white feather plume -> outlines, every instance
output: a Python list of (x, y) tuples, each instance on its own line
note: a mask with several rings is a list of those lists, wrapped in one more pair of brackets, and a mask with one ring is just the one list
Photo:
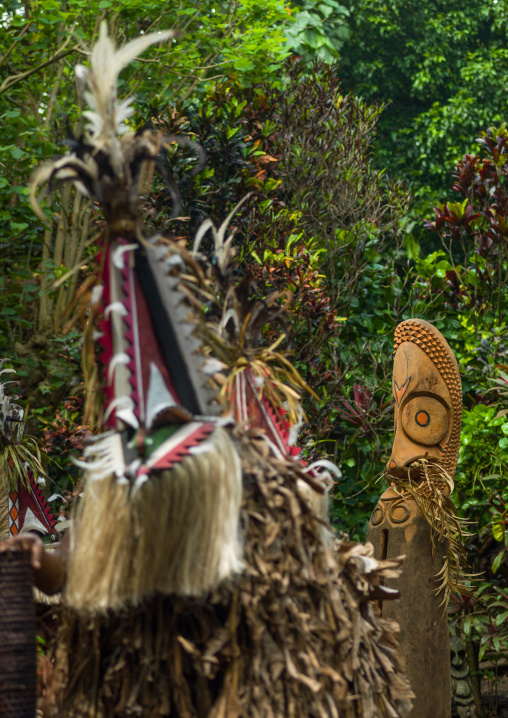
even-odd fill
[[(83, 114), (87, 119), (85, 138), (87, 145), (93, 149), (86, 151), (82, 160), (73, 152), (56, 161), (39, 167), (32, 177), (30, 199), (32, 207), (38, 216), (45, 221), (45, 217), (36, 199), (36, 192), (41, 185), (55, 181), (70, 181), (85, 195), (94, 197), (104, 206), (117, 183), (121, 186), (132, 184), (133, 198), (137, 199), (137, 182), (129, 176), (129, 165), (135, 146), (147, 156), (154, 157), (159, 150), (160, 142), (147, 137), (136, 137), (124, 122), (133, 114), (132, 97), (118, 101), (117, 83), (120, 72), (131, 62), (153, 44), (169, 40), (177, 36), (177, 31), (171, 30), (143, 35), (117, 49), (108, 34), (106, 22), (102, 21), (100, 28), (100, 35), (92, 50), (89, 68), (78, 64), (75, 69), (76, 76), (85, 86), (84, 97), (89, 107)], [(106, 184), (102, 187), (101, 172), (96, 158), (101, 151), (108, 159), (114, 177), (105, 178)]]
[(84, 113), (88, 120), (87, 131), (96, 151), (103, 150), (109, 157), (115, 172), (121, 177), (123, 169), (121, 145), (119, 135), (125, 134), (128, 130), (124, 123), (132, 114), (131, 98), (119, 102), (117, 96), (117, 83), (120, 72), (132, 61), (152, 45), (175, 37), (176, 31), (172, 30), (140, 36), (117, 50), (108, 34), (106, 22), (102, 21), (100, 28), (100, 37), (93, 47), (90, 69), (86, 68), (79, 64), (76, 68), (76, 75), (85, 82), (89, 89), (83, 94), (91, 109)]

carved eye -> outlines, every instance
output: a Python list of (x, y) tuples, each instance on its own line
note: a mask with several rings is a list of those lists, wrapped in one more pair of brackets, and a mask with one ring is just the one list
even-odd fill
[(435, 446), (444, 438), (448, 430), (449, 423), (447, 410), (442, 403), (435, 399), (427, 396), (416, 397), (408, 402), (404, 407), (401, 418), (403, 429), (410, 439), (416, 443), (426, 446)]

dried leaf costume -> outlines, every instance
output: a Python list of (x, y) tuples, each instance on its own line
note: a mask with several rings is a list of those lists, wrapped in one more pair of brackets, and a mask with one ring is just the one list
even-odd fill
[[(382, 582), (397, 576), (401, 560), (375, 561), (370, 547), (334, 539), (324, 514), (331, 469), (322, 462), (307, 468), (298, 458), (292, 434), (300, 415), (297, 389), (303, 384), (277, 346), (261, 349), (251, 341), (269, 317), (279, 312), (272, 299), (252, 304), (242, 283), (236, 285), (228, 269), (233, 239), (226, 236), (227, 221), (218, 231), (207, 222), (197, 235), (194, 254), (169, 239), (143, 239), (137, 204), (140, 182), (167, 140), (148, 131), (135, 135), (118, 125), (129, 109), (116, 101), (116, 74), (148, 44), (172, 37), (170, 33), (142, 38), (116, 52), (103, 24), (89, 70), (77, 70), (88, 86), (89, 122), (86, 135), (74, 153), (41, 170), (34, 180), (33, 201), (38, 184), (70, 181), (100, 202), (106, 219), (99, 280), (94, 290), (103, 390), (107, 400), (103, 418), (109, 429), (89, 445), (84, 469), (88, 480), (77, 513), (62, 627), (56, 645), (56, 694), (53, 716), (227, 717), (242, 716), (406, 716), (411, 707), (411, 689), (399, 674), (395, 657), (397, 626), (376, 616), (373, 599), (388, 595)], [(198, 251), (205, 232), (212, 232), (214, 244), (213, 268)], [(89, 330), (85, 342), (85, 366), (91, 388), (96, 378)], [(203, 303), (220, 309), (203, 313)]]

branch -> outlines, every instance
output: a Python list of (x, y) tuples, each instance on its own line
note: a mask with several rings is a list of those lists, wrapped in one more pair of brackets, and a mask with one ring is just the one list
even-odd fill
[(160, 22), (163, 17), (169, 13), (169, 11), (165, 11), (157, 17), (148, 27), (144, 29), (144, 34), (147, 34), (152, 31), (153, 28)]
[[(193, 66), (193, 70), (201, 70), (205, 71), (211, 69), (224, 65), (231, 62), (230, 60), (223, 60), (223, 61), (214, 63), (204, 66)], [(170, 73), (175, 74), (183, 76), (182, 69), (177, 67), (164, 64), (160, 64), (160, 67)], [(156, 62), (156, 60), (144, 59), (143, 62), (150, 63)], [(188, 78), (194, 77), (194, 75), (187, 75)], [(139, 57), (138, 60), (142, 60)]]
[(64, 64), (63, 59), (59, 65), (56, 79), (54, 83), (49, 102), (47, 106), (46, 115), (43, 126), (46, 128), (50, 125), (51, 118), (55, 105), (59, 89), (63, 74)]
[(55, 62), (77, 50), (79, 46), (68, 49), (62, 49), (50, 58), (37, 66), (23, 73), (20, 73), (6, 78), (0, 86), (0, 95), (17, 84)]
[(18, 37), (14, 41), (0, 60), (0, 66), (2, 66), (11, 53), (19, 42), (26, 31), (30, 27), (28, 22), (23, 28)]

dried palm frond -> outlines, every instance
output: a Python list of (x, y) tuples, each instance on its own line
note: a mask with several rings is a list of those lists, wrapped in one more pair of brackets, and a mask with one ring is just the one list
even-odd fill
[[(431, 529), (430, 533), (432, 556), (435, 557), (436, 541), (446, 542), (447, 552), (442, 568), (437, 575), (440, 582), (435, 594), (443, 593), (442, 605), (447, 606), (452, 591), (467, 594), (470, 590), (464, 584), (474, 576), (466, 572), (467, 566), (466, 550), (464, 544), (464, 538), (469, 535), (466, 528), (469, 522), (457, 515), (457, 511), (450, 497), (454, 487), (453, 479), (443, 467), (422, 457), (409, 466), (407, 478), (395, 478), (388, 474), (395, 492), (405, 499), (413, 498)], [(418, 473), (418, 482), (410, 475)]]
[[(260, 398), (263, 394), (271, 404), (287, 413), (291, 426), (297, 425), (305, 417), (301, 405), (301, 392), (307, 392), (320, 399), (302, 378), (280, 347), (287, 339), (287, 334), (284, 330), (270, 346), (262, 346), (260, 339), (261, 331), (267, 323), (273, 328), (276, 322), (283, 321), (285, 310), (275, 303), (282, 295), (276, 292), (263, 301), (252, 301), (247, 298), (246, 282), (241, 282), (239, 286), (228, 286), (225, 298), (214, 280), (203, 277), (197, 282), (195, 274), (182, 276), (182, 284), (190, 303), (197, 312), (197, 332), (211, 355), (209, 365), (220, 386), (219, 398), (228, 411), (234, 401), (234, 385), (240, 373), (250, 371), (258, 389)], [(203, 313), (203, 298), (207, 301), (209, 308), (212, 304), (219, 318), (213, 319)], [(227, 370), (226, 376), (219, 373), (223, 370)]]
[(273, 350), (276, 345), (285, 339), (285, 335), (281, 335), (277, 341), (270, 347), (248, 352), (236, 360), (230, 368), (225, 382), (221, 389), (220, 395), (229, 403), (234, 402), (234, 384), (239, 374), (249, 369), (253, 376), (258, 387), (260, 398), (263, 394), (274, 407), (283, 407), (287, 410), (288, 420), (292, 426), (296, 425), (306, 418), (301, 406), (301, 395), (294, 389), (310, 392), (316, 399), (320, 399), (298, 373), (294, 367), (282, 353)]
[[(234, 230), (227, 234), (228, 226), (240, 206), (248, 199), (249, 194), (235, 206), (218, 230), (210, 219), (203, 222), (196, 235), (193, 245), (193, 255), (209, 265), (208, 278), (187, 285), (191, 296), (197, 290), (202, 293), (197, 304), (200, 308), (204, 293), (209, 306), (213, 305), (214, 311), (203, 316), (199, 330), (204, 342), (209, 348), (213, 356), (228, 367), (228, 372), (221, 382), (220, 396), (229, 410), (234, 400), (234, 386), (239, 374), (248, 370), (262, 395), (274, 406), (286, 413), (292, 426), (298, 425), (304, 416), (301, 404), (301, 392), (306, 391), (319, 398), (301, 377), (280, 347), (288, 338), (289, 333), (285, 326), (285, 308), (279, 305), (279, 300), (289, 298), (286, 293), (274, 292), (264, 299), (253, 297), (255, 286), (251, 277), (245, 277), (239, 283), (233, 271), (233, 262), (236, 252), (233, 242)], [(261, 339), (263, 328), (268, 325), (273, 329), (279, 324), (282, 332), (270, 346), (263, 346)], [(212, 258), (198, 252), (208, 230), (212, 233), (213, 243)], [(210, 313), (215, 315), (215, 320), (210, 318)]]
[[(15, 403), (19, 396), (6, 396), (5, 388), (10, 382), (2, 382), (0, 386), (0, 483), (13, 489), (18, 480), (29, 488), (30, 484), (29, 477), (30, 471), (34, 477), (45, 475), (39, 441), (35, 437), (28, 435), (24, 435), (27, 416), (27, 410), (23, 411), (21, 407)], [(4, 368), (0, 370), (0, 375), (7, 373), (15, 373), (14, 369)], [(0, 362), (0, 369), (7, 360), (4, 357)]]
[(215, 263), (220, 273), (225, 278), (231, 269), (231, 262), (237, 252), (232, 244), (235, 232), (233, 230), (226, 239), (227, 230), (232, 219), (241, 206), (245, 203), (250, 196), (250, 192), (238, 202), (217, 230), (211, 219), (205, 220), (200, 226), (194, 239), (192, 250), (194, 254), (198, 253), (202, 241), (207, 232), (211, 231), (214, 243), (214, 249)]
[[(42, 455), (39, 440), (35, 437), (30, 435), (22, 436), (19, 441), (8, 444), (0, 449), (0, 482), (2, 481), (9, 486), (11, 490), (15, 488), (18, 480), (30, 490), (30, 483), (29, 474), (35, 477), (46, 476), (42, 461)], [(26, 420), (26, 413), (20, 428), (22, 434), (24, 432)]]

